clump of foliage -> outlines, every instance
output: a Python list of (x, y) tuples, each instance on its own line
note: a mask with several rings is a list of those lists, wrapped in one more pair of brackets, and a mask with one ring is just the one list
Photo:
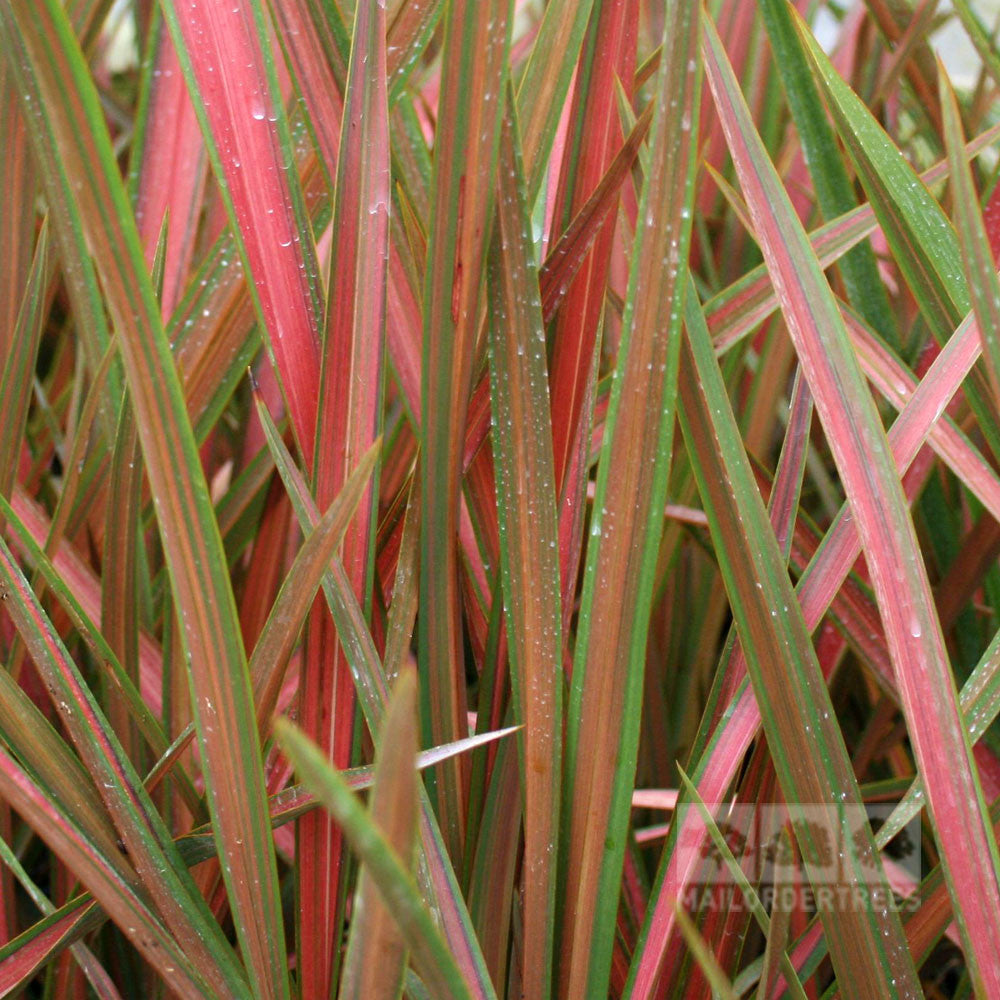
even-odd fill
[[(1000, 742), (1000, 572), (1000, 195), (995, 193), (1000, 52), (968, 1), (834, 4), (781, 0), (277, 0), (0, 0), (0, 992), (44, 997), (634, 997), (1000, 997)], [(930, 45), (945, 18), (961, 26), (982, 61), (956, 92)], [(113, 48), (131, 34), (140, 59), (116, 64)], [(835, 37), (824, 49), (809, 27), (822, 15)]]

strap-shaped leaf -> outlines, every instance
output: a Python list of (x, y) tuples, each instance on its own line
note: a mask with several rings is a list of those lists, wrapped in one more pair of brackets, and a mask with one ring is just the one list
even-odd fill
[(434, 995), (449, 1000), (463, 1000), (473, 995), (465, 982), (453, 956), (405, 865), (358, 801), (342, 776), (329, 765), (320, 751), (298, 730), (284, 719), (278, 719), (275, 725), (276, 734), (283, 749), (304, 781), (336, 819), (376, 885), (385, 904), (396, 920), (422, 978)]
[(256, 993), (262, 997), (287, 996), (286, 954), (251, 686), (224, 552), (176, 370), (94, 84), (61, 4), (48, 0), (41, 5), (21, 1), (0, 6), (0, 30), (24, 95), (43, 127), (32, 129), (49, 203), (66, 200), (60, 185), (62, 169), (86, 180), (62, 208), (85, 239), (85, 252), (76, 241), (61, 240), (64, 264), (77, 264), (91, 253), (100, 271), (104, 300), (115, 327), (136, 417), (190, 673), (209, 800), (238, 934)]
[[(761, 248), (851, 506), (871, 574), (897, 678), (908, 729), (925, 782), (930, 808), (977, 985), (989, 992), (1000, 991), (1000, 887), (996, 878), (1000, 860), (974, 765), (963, 733), (955, 687), (914, 529), (883, 430), (832, 295), (752, 122), (717, 35), (710, 28), (705, 35), (709, 78)], [(948, 284), (938, 271), (943, 299), (959, 291), (956, 277)], [(846, 952), (839, 961), (831, 940), (834, 963), (846, 973)], [(930, 259), (926, 246), (914, 257)]]
[(493, 435), (507, 636), (517, 717), (523, 724), (521, 767), (525, 803), (524, 920), (525, 926), (524, 991), (541, 1000), (549, 995), (552, 977), (563, 728), (562, 619), (551, 418), (545, 357), (545, 332), (527, 210), (512, 98), (508, 100), (500, 141), (497, 219), (489, 259), (490, 358)]
[[(423, 302), (423, 348), (421, 398), (421, 494), (436, 501), (422, 506), (419, 643), (422, 709), (432, 743), (452, 740), (465, 728), (465, 696), (456, 539), (459, 533), (459, 497), (466, 415), (470, 395), (487, 241), (493, 215), (494, 176), (511, 30), (512, 0), (451, 0), (444, 17), (443, 69), (437, 120), (432, 201)], [(453, 858), (461, 857), (465, 820), (463, 805), (467, 793), (461, 767), (453, 765), (440, 769), (435, 786), (445, 841)]]
[(657, 78), (649, 171), (640, 204), (619, 353), (605, 429), (591, 519), (567, 724), (565, 812), (561, 858), (566, 897), (561, 962), (565, 997), (606, 994), (638, 743), (642, 683), (656, 564), (672, 451), (681, 319), (685, 289), (681, 279), (690, 241), (695, 149), (701, 85), (698, 6), (679, 0), (667, 4), (664, 26), (664, 55)]

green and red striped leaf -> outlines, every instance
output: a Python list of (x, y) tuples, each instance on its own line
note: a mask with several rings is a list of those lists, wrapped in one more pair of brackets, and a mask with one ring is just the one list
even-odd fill
[[(963, 736), (952, 674), (911, 520), (883, 430), (832, 295), (749, 117), (716, 36), (708, 29), (706, 51), (711, 53), (709, 77), (755, 228), (785, 318), (852, 507), (884, 623), (910, 735), (925, 782), (931, 812), (952, 890), (960, 901), (959, 918), (970, 953), (974, 981), (983, 989), (1000, 972), (1000, 940), (995, 932), (1000, 913), (997, 848), (969, 748)], [(831, 941), (835, 965), (838, 952)]]

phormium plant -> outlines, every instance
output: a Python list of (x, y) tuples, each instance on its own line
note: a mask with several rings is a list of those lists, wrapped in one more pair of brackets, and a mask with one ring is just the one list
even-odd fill
[[(1000, 709), (1000, 190), (1000, 49), (970, 0), (865, 0), (847, 5), (804, 0), (361, 0), (0, 0), (0, 994), (36, 997), (414, 998), (1000, 997), (1000, 740), (993, 724)], [(933, 34), (951, 20), (978, 51), (979, 69), (956, 87), (934, 57)]]

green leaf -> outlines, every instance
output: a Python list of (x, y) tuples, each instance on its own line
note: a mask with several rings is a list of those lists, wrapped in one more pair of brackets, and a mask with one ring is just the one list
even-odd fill
[(598, 468), (574, 658), (567, 731), (564, 837), (560, 856), (566, 895), (562, 948), (562, 992), (568, 996), (603, 995), (607, 988), (639, 735), (643, 674), (657, 557), (671, 459), (684, 285), (678, 280), (688, 254), (701, 77), (697, 49), (699, 30), (698, 7), (682, 2), (670, 2), (664, 24), (664, 55), (656, 81), (656, 107), (651, 136), (651, 169), (644, 186), (632, 256), (621, 341)]
[(242, 969), (183, 863), (172, 838), (99, 706), (13, 559), (5, 542), (0, 538), (0, 586), (4, 587), (5, 605), (49, 691), (55, 705), (94, 782), (126, 848), (156, 906), (180, 944), (201, 969), (201, 974), (219, 994), (246, 988)]
[(840, 988), (849, 996), (893, 996), (889, 983), (893, 979), (904, 994), (918, 982), (908, 960), (897, 913), (877, 911), (871, 899), (879, 892), (888, 893), (871, 839), (852, 829), (861, 810), (859, 792), (819, 665), (750, 469), (694, 293), (689, 297), (681, 376), (682, 424), (720, 560), (720, 568), (738, 629), (774, 763), (813, 884), (829, 884), (831, 872), (811, 865), (817, 855), (810, 822), (822, 808), (822, 824), (835, 843), (853, 844), (836, 881), (868, 901), (867, 907), (850, 904), (823, 911), (822, 918)]
[(943, 69), (939, 66), (939, 80), (945, 139), (951, 171), (951, 185), (963, 265), (972, 300), (972, 309), (981, 332), (984, 358), (996, 406), (1000, 407), (1000, 283), (969, 165), (963, 154), (965, 142), (957, 101)]
[[(874, 585), (911, 738), (925, 781), (945, 867), (949, 872), (958, 918), (965, 930), (975, 982), (987, 982), (1000, 973), (997, 937), (988, 929), (1000, 919), (997, 847), (961, 724), (949, 663), (910, 515), (883, 430), (832, 295), (752, 123), (717, 36), (708, 29), (706, 51), (712, 54), (709, 77), (741, 182), (769, 270), (855, 518)], [(866, 928), (857, 926), (858, 941), (839, 945), (826, 927), (835, 966), (846, 976), (851, 951), (855, 968), (866, 936)], [(870, 951), (868, 996), (880, 990), (877, 951)], [(940, 292), (958, 291), (959, 278), (940, 273)], [(934, 244), (954, 234), (946, 220), (933, 234)], [(920, 220), (919, 239), (932, 240), (923, 231), (933, 220)], [(921, 243), (917, 257), (931, 258), (931, 247)], [(867, 133), (876, 127), (860, 122), (855, 124)], [(898, 152), (891, 164), (901, 170)], [(849, 93), (841, 82), (837, 92)]]
[(255, 702), (263, 733), (267, 732), (278, 697), (286, 666), (297, 642), (300, 629), (329, 564), (358, 505), (367, 489), (381, 449), (381, 442), (377, 442), (361, 459), (328, 509), (307, 537), (286, 576), (251, 655), (249, 669), (255, 691)]
[(339, 773), (329, 765), (320, 751), (295, 727), (282, 718), (275, 721), (275, 733), (280, 745), (302, 779), (334, 817), (369, 873), (384, 903), (395, 919), (421, 976), (434, 995), (443, 998), (467, 998), (472, 994), (406, 866)]
[[(86, 244), (61, 240), (65, 262), (79, 265), (92, 254), (100, 272), (104, 301), (116, 329), (165, 552), (189, 669), (210, 807), (221, 854), (228, 860), (223, 869), (238, 936), (250, 969), (253, 989), (260, 997), (287, 996), (287, 968), (277, 882), (251, 688), (225, 556), (181, 388), (96, 90), (61, 4), (52, 0), (40, 5), (20, 1), (0, 7), (0, 30), (21, 84), (41, 118), (36, 143), (49, 202), (69, 201), (62, 207)], [(59, 184), (64, 171), (87, 180), (67, 198)], [(223, 968), (227, 953), (221, 949), (214, 960)]]
[(44, 790), (35, 785), (4, 748), (0, 747), (0, 794), (30, 825), (91, 891), (102, 906), (134, 944), (139, 951), (179, 995), (196, 1000), (200, 998), (222, 996), (203, 977), (203, 972), (163, 925), (135, 889), (117, 873), (108, 859), (58, 808)]
[[(418, 741), (416, 674), (408, 668), (396, 681), (380, 738), (370, 808), (372, 820), (384, 835), (388, 847), (396, 852), (407, 871), (411, 871), (417, 819), (417, 782), (415, 766)], [(394, 997), (400, 994), (406, 962), (405, 943), (396, 927), (392, 912), (384, 906), (368, 869), (363, 867), (358, 882), (339, 995), (346, 1000), (366, 1000), (370, 997)]]
[[(461, 464), (488, 235), (493, 215), (494, 178), (513, 6), (510, 0), (452, 0), (445, 13), (442, 70), (434, 161), (433, 190), (423, 301), (423, 349), (421, 399), (421, 494), (436, 501), (422, 506), (419, 651), (423, 720), (431, 743), (447, 742), (462, 734), (466, 728), (463, 654), (458, 599), (457, 537)], [(466, 789), (458, 766), (447, 766), (436, 776), (435, 794), (445, 840), (453, 859), (460, 858), (464, 834)]]
[(522, 125), (527, 197), (528, 204), (533, 203), (544, 178), (550, 150), (573, 76), (594, 0), (555, 0), (545, 5), (538, 32), (517, 88), (517, 116)]
[(563, 732), (562, 617), (552, 433), (541, 301), (527, 210), (517, 131), (510, 97), (501, 130), (497, 214), (489, 261), (490, 361), (494, 451), (507, 634), (516, 717), (524, 725), (520, 742), (525, 831), (524, 866), (524, 993), (543, 1000), (551, 993)]
[(932, 327), (939, 337), (949, 335), (969, 308), (969, 292), (961, 272), (959, 248), (954, 229), (917, 174), (859, 98), (838, 75), (808, 29), (796, 18), (800, 44), (823, 91), (842, 140), (848, 149), (876, 216), (893, 250), (894, 259)]
[(45, 318), (48, 287), (54, 271), (46, 220), (42, 226), (15, 321), (11, 330), (10, 351), (0, 356), (3, 360), (0, 372), (0, 496), (9, 497), (15, 481), (22, 439), (31, 399), (32, 378)]
[[(803, 154), (814, 183), (817, 201), (824, 217), (830, 221), (856, 207), (856, 199), (846, 167), (842, 159), (802, 49), (798, 43), (787, 0), (763, 0), (760, 10), (771, 45), (775, 67), (779, 73), (802, 146)], [(864, 243), (847, 253), (839, 262), (850, 301), (892, 347), (898, 348), (899, 338), (885, 289), (877, 270), (875, 256), (870, 244)]]
[[(449, 858), (426, 792), (421, 787), (420, 841), (421, 847), (417, 875), (425, 896), (435, 908), (451, 949), (478, 997), (490, 997), (495, 995)], [(335, 557), (323, 580), (324, 592), (352, 671), (359, 703), (371, 732), (379, 732), (388, 698), (388, 685), (373, 639), (339, 558)], [(303, 530), (314, 530), (319, 516), (300, 471), (295, 466), (266, 409), (258, 402), (257, 408), (270, 448)]]

